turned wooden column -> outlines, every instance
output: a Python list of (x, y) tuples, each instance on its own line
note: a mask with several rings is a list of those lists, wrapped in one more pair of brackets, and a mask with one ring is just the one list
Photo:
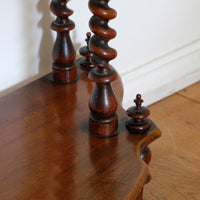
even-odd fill
[(97, 136), (104, 137), (108, 137), (116, 135), (118, 131), (118, 119), (116, 111), (117, 109), (117, 102), (111, 86), (111, 82), (116, 79), (117, 75), (114, 69), (109, 65), (109, 61), (113, 59), (117, 56), (116, 50), (108, 46), (108, 41), (116, 36), (116, 31), (108, 26), (108, 22), (116, 17), (116, 11), (112, 9), (108, 6), (108, 0), (89, 0), (89, 7), (93, 15), (90, 20), (89, 24), (91, 30), (94, 34), (90, 40), (89, 47), (93, 54), (91, 60), (96, 67), (91, 70), (89, 74), (89, 78), (96, 83), (95, 87), (91, 96), (89, 103), (90, 112), (89, 123), (89, 129), (91, 133)]
[(52, 22), (51, 27), (53, 30), (57, 32), (57, 36), (55, 44), (53, 50), (53, 78), (55, 82), (66, 84), (64, 83), (69, 83), (76, 80), (77, 75), (77, 71), (74, 60), (75, 62), (76, 53), (72, 42), (70, 36), (69, 31), (70, 31), (75, 28), (74, 22), (69, 19), (68, 17), (73, 14), (73, 11), (66, 6), (68, 0), (52, 0), (50, 6), (52, 12), (57, 16), (56, 20)]

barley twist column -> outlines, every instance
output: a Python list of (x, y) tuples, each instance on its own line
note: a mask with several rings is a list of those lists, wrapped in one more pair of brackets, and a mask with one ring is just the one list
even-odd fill
[(89, 74), (89, 78), (93, 81), (96, 82), (95, 87), (89, 101), (90, 114), (89, 121), (89, 129), (91, 133), (97, 136), (102, 137), (108, 137), (116, 135), (118, 131), (118, 117), (116, 112), (117, 108), (117, 102), (111, 86), (111, 82), (117, 78), (117, 74), (113, 68), (109, 65), (109, 61), (113, 59), (117, 56), (116, 50), (112, 48), (108, 45), (109, 40), (114, 38), (116, 35), (116, 31), (108, 26), (108, 22), (116, 17), (116, 11), (108, 6), (109, 0), (89, 0), (89, 7), (93, 15), (90, 20), (89, 24), (91, 30), (94, 34), (90, 40), (89, 47), (93, 54), (91, 59), (96, 67), (91, 70)]

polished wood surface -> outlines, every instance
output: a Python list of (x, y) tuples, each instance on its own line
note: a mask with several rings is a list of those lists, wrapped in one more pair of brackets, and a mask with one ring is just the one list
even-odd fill
[(153, 157), (150, 166), (152, 177), (152, 181), (145, 186), (144, 195), (145, 200), (199, 200), (200, 198), (200, 125), (200, 82), (199, 82), (171, 96), (160, 101), (149, 107), (151, 111), (151, 117), (156, 123), (162, 131), (163, 134), (159, 141), (154, 142), (151, 146)]
[[(150, 143), (160, 136), (160, 132), (153, 124), (145, 135), (139, 135), (129, 134), (125, 126), (127, 116), (120, 103), (118, 108), (119, 122), (119, 135), (111, 138), (99, 138), (89, 134), (88, 121), (89, 110), (88, 105), (88, 101), (94, 85), (88, 78), (86, 72), (82, 72), (78, 69), (78, 81), (74, 83), (63, 85), (55, 84), (51, 79), (49, 75), (34, 82), (0, 99), (0, 194), (0, 199), (5, 200), (74, 200), (88, 199), (89, 200), (122, 200), (126, 199), (135, 200), (141, 200), (143, 187), (149, 178), (149, 171), (146, 163), (140, 158), (140, 154), (145, 150), (143, 154), (143, 159), (148, 163), (149, 152), (146, 148)], [(114, 90), (118, 99), (122, 100), (122, 87), (119, 77), (113, 84)]]

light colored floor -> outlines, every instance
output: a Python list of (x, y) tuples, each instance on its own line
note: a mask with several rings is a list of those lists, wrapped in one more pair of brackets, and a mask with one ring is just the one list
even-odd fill
[(145, 200), (200, 200), (200, 82), (199, 82), (149, 107), (151, 111), (151, 118), (162, 131), (162, 137), (150, 145), (152, 152), (152, 160), (150, 164), (150, 171), (152, 175), (152, 180), (149, 184), (145, 186), (144, 196)]

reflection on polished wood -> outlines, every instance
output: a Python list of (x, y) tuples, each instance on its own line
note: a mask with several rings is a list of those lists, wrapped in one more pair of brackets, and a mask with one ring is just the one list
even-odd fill
[[(141, 200), (143, 187), (147, 181), (149, 172), (147, 165), (140, 157), (141, 152), (154, 140), (160, 136), (160, 132), (153, 124), (146, 134), (142, 135), (129, 134), (125, 127), (126, 113), (119, 104), (118, 112), (120, 133), (116, 137), (105, 139), (99, 138), (88, 134), (88, 118), (89, 112), (88, 105), (88, 101), (93, 89), (94, 85), (87, 77), (87, 73), (78, 71), (78, 81), (67, 85), (58, 85), (54, 83), (49, 79), (50, 75), (40, 79), (0, 99), (0, 193), (0, 199), (5, 200), (28, 200), (32, 199), (43, 200), (77, 200), (81, 199), (94, 200), (122, 200), (126, 199), (137, 200)], [(122, 86), (119, 78), (113, 82), (114, 90), (118, 99), (122, 100)]]

